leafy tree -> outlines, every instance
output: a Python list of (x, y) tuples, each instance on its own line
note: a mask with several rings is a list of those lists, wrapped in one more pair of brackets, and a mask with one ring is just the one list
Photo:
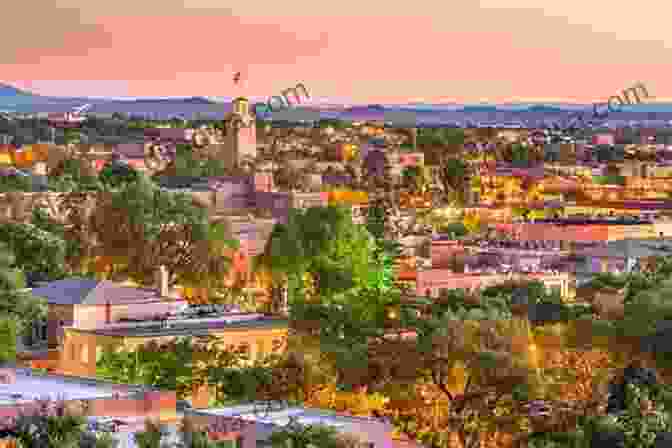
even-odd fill
[(17, 191), (24, 192), (28, 192), (33, 191), (33, 186), (32, 181), (30, 177), (13, 174), (14, 175), (4, 175), (0, 176), (0, 192), (4, 193), (7, 192), (13, 192)]
[(97, 177), (87, 173), (87, 169), (84, 165), (84, 160), (76, 158), (68, 157), (61, 161), (54, 169), (50, 171), (48, 177), (50, 189), (58, 191), (96, 190), (101, 189)]
[[(533, 367), (533, 360), (528, 349), (530, 327), (524, 320), (512, 319), (510, 314), (489, 305), (452, 308), (430, 302), (412, 304), (400, 294), (371, 292), (359, 300), (324, 301), (320, 303), (297, 301), (292, 309), (292, 317), (299, 330), (319, 335), (321, 349), (333, 355), (344, 384), (375, 384), (384, 391), (394, 391), (389, 387), (413, 384), (418, 388), (408, 399), (419, 405), (406, 405), (396, 409), (406, 417), (395, 416), (398, 426), (417, 439), (423, 433), (423, 441), (444, 447), (449, 441), (435, 438), (450, 433), (455, 434), (465, 446), (472, 447), (479, 443), (483, 434), (496, 428), (509, 428), (509, 432), (517, 434), (522, 423), (512, 412), (517, 401), (540, 392), (540, 381)], [(431, 388), (442, 409), (441, 426), (427, 432), (420, 431), (425, 413), (425, 402), (419, 391), (423, 388)], [(416, 338), (400, 338), (402, 332), (414, 333)]]
[(342, 292), (354, 287), (365, 285), (368, 278), (371, 257), (375, 246), (372, 238), (366, 229), (353, 223), (350, 210), (343, 207), (328, 206), (330, 207), (313, 207), (306, 210), (291, 210), (286, 224), (276, 225), (267, 243), (264, 256), (260, 261), (276, 275), (288, 278), (291, 284), (290, 292), (293, 296), (299, 291), (305, 289), (302, 281), (310, 276), (315, 283), (315, 295), (330, 295)]
[(388, 221), (388, 210), (383, 201), (377, 201), (368, 208), (368, 213), (366, 223), (366, 227), (369, 232), (376, 240), (380, 240), (384, 239), (386, 226)]
[(313, 447), (328, 448), (338, 448), (337, 431), (330, 427), (322, 425), (302, 425), (295, 421), (291, 421), (288, 425), (282, 429), (273, 433), (270, 438), (271, 446), (275, 448), (309, 448)]
[(150, 418), (145, 421), (145, 430), (134, 434), (134, 438), (136, 445), (140, 448), (168, 448), (171, 446), (166, 443), (162, 443), (162, 440), (169, 434), (165, 425), (153, 422)]
[(411, 166), (405, 168), (402, 173), (402, 179), (405, 185), (409, 186), (412, 190), (418, 191), (422, 189), (423, 181), (423, 174), (421, 168), (417, 166)]
[(34, 208), (31, 220), (31, 224), (42, 231), (47, 232), (65, 241), (65, 270), (71, 273), (88, 275), (88, 271), (84, 267), (86, 260), (91, 258), (95, 242), (92, 237), (92, 231), (89, 221), (89, 215), (95, 204), (91, 193), (73, 191), (64, 194), (56, 217), (51, 217), (43, 207)]
[(117, 275), (129, 276), (143, 283), (151, 283), (156, 265), (164, 265), (169, 273), (169, 285), (192, 280), (196, 274), (207, 274), (210, 279), (222, 279), (228, 271), (229, 260), (216, 252), (222, 243), (236, 249), (237, 244), (229, 238), (223, 239), (226, 233), (210, 222), (207, 210), (197, 205), (189, 194), (165, 191), (157, 188), (147, 179), (142, 176), (138, 182), (128, 184), (102, 198), (92, 213), (90, 223), (105, 255), (123, 258), (124, 264)]
[(468, 164), (461, 159), (455, 158), (448, 158), (442, 162), (439, 173), (439, 177), (444, 189), (444, 193), (447, 194), (452, 193), (459, 201), (463, 200), (464, 189), (466, 180), (470, 171)]
[(6, 317), (15, 320), (17, 324), (16, 332), (22, 333), (29, 329), (33, 321), (45, 315), (44, 302), (34, 297), (29, 293), (22, 290), (25, 285), (25, 279), (23, 274), (20, 270), (12, 268), (15, 264), (15, 258), (12, 252), (4, 245), (0, 245), (0, 316)]
[[(37, 409), (30, 411), (20, 411), (19, 416), (11, 419), (8, 426), (21, 446), (27, 448), (61, 447), (66, 448), (78, 448), (82, 446), (91, 446), (91, 437), (86, 428), (86, 408), (79, 411), (72, 410), (64, 400), (53, 401), (47, 400), (39, 400)], [(94, 448), (110, 447), (110, 441), (103, 438), (94, 438)]]
[(227, 448), (231, 445), (226, 441), (212, 441), (210, 438), (207, 430), (199, 429), (196, 426), (190, 419), (184, 418), (180, 427), (180, 442), (175, 446), (179, 448)]
[(391, 288), (394, 282), (394, 267), (396, 259), (401, 255), (401, 245), (398, 241), (387, 239), (385, 230), (389, 225), (389, 208), (382, 199), (369, 206), (366, 227), (370, 234), (374, 237), (376, 245), (373, 252), (372, 269), (370, 269), (370, 279), (368, 284), (370, 287), (386, 289)]
[(65, 274), (64, 268), (66, 249), (66, 243), (60, 236), (39, 228), (33, 224), (25, 223), (10, 223), (0, 223), (0, 241), (4, 242), (15, 255), (15, 263), (13, 267), (21, 270), (26, 273), (39, 273), (47, 280), (53, 280), (63, 278)]
[(112, 162), (106, 164), (100, 172), (99, 177), (100, 181), (104, 184), (114, 188), (118, 187), (124, 183), (136, 182), (138, 178), (138, 172), (131, 166), (125, 163), (116, 162)]
[[(97, 364), (97, 377), (119, 382), (144, 385), (175, 390), (180, 399), (191, 396), (193, 386), (199, 384), (208, 384), (214, 387), (216, 403), (224, 403), (264, 399), (281, 397), (285, 399), (291, 392), (287, 385), (280, 387), (278, 371), (285, 369), (283, 358), (276, 353), (250, 363), (249, 353), (245, 347), (228, 345), (216, 338), (196, 339), (189, 337), (183, 337), (161, 344), (151, 341), (134, 349), (105, 350)], [(296, 380), (290, 383), (296, 387)]]
[(190, 395), (193, 380), (194, 364), (194, 358), (198, 349), (191, 338), (180, 338), (160, 345), (152, 341), (135, 349), (108, 350), (104, 351), (96, 366), (97, 368), (96, 374), (101, 378), (124, 383), (139, 384), (176, 390), (180, 398)]
[(2, 316), (4, 317), (0, 317), (0, 363), (16, 363), (16, 356), (17, 328), (15, 319)]
[(454, 238), (460, 238), (467, 235), (469, 231), (463, 223), (459, 222), (450, 223), (445, 226), (441, 229), (444, 233), (452, 234)]

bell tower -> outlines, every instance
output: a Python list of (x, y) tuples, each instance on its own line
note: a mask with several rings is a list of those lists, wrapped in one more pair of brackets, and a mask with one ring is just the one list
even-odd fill
[(226, 152), (228, 157), (224, 157), (226, 162), (227, 166), (236, 167), (245, 159), (255, 159), (257, 154), (256, 129), (255, 117), (250, 113), (249, 99), (242, 97), (238, 97), (232, 101), (232, 112), (226, 116), (225, 120), (226, 142)]

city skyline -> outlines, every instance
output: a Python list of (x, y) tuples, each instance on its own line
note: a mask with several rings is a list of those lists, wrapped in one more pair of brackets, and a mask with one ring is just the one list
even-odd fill
[[(437, 1), (421, 1), (410, 5), (369, 2), (365, 5), (348, 0), (326, 14), (321, 7), (299, 0), (281, 5), (244, 5), (208, 0), (194, 0), (133, 3), (123, 0), (110, 4), (91, 5), (80, 0), (56, 0), (49, 2), (14, 2), (4, 12), (6, 33), (22, 37), (2, 42), (2, 81), (43, 95), (106, 97), (269, 97), (289, 85), (304, 83), (311, 88), (311, 97), (330, 103), (358, 104), (555, 102), (588, 103), (599, 101), (633, 82), (642, 81), (656, 93), (656, 102), (672, 99), (672, 89), (662, 81), (669, 66), (667, 55), (672, 43), (663, 20), (672, 6), (641, 2), (641, 11), (658, 11), (646, 16), (646, 24), (632, 19), (638, 15), (629, 5), (569, 1), (537, 8), (531, 0), (508, 0), (505, 6), (494, 6), (493, 0), (485, 0), (465, 6), (447, 6)], [(231, 75), (241, 71), (241, 82), (235, 85)]]

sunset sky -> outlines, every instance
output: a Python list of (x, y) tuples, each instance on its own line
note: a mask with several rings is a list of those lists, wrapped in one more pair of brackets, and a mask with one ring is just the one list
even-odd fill
[[(628, 2), (569, 0), (540, 2), (536, 0), (405, 1), (375, 0), (304, 1), (156, 0), (21, 0), (4, 2), (1, 15), (4, 40), (0, 41), (0, 81), (47, 95), (137, 97), (159, 96), (268, 97), (302, 81), (316, 100), (361, 103), (554, 101), (602, 102), (640, 80), (656, 98), (672, 98), (672, 33), (668, 19), (672, 16), (672, 2), (659, 0)], [(245, 82), (240, 86), (233, 85), (233, 73), (241, 71)]]

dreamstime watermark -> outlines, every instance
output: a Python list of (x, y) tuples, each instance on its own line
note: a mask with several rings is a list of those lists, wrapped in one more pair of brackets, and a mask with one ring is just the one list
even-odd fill
[[(652, 98), (644, 84), (639, 82), (633, 86), (622, 91), (624, 97), (622, 98), (616, 95), (609, 97), (606, 103), (594, 103), (592, 118), (601, 119), (607, 118), (608, 112), (621, 112), (620, 108), (616, 110), (612, 109), (612, 102), (618, 101), (619, 106), (628, 105), (639, 104), (643, 101), (638, 93), (642, 92), (645, 99)], [(580, 121), (583, 125), (585, 127), (584, 117), (586, 112), (576, 112), (569, 115), (566, 122), (560, 126), (563, 129), (573, 128), (577, 121)], [(603, 110), (600, 114), (598, 111), (598, 106), (606, 106), (607, 110)], [(634, 96), (634, 102), (631, 101), (631, 95)]]
[[(310, 96), (305, 86), (301, 82), (294, 87), (286, 89), (281, 92), (282, 96), (273, 96), (268, 98), (265, 107), (271, 112), (276, 112), (289, 107), (293, 105), (288, 98), (288, 94), (292, 94), (298, 103), (301, 104), (301, 97), (298, 90), (301, 89), (303, 92), (306, 98), (310, 99)], [(273, 105), (272, 103), (275, 98), (280, 102), (280, 108), (276, 110), (273, 109)], [(254, 111), (258, 116), (257, 109), (258, 107), (264, 103), (257, 103), (254, 107)]]

